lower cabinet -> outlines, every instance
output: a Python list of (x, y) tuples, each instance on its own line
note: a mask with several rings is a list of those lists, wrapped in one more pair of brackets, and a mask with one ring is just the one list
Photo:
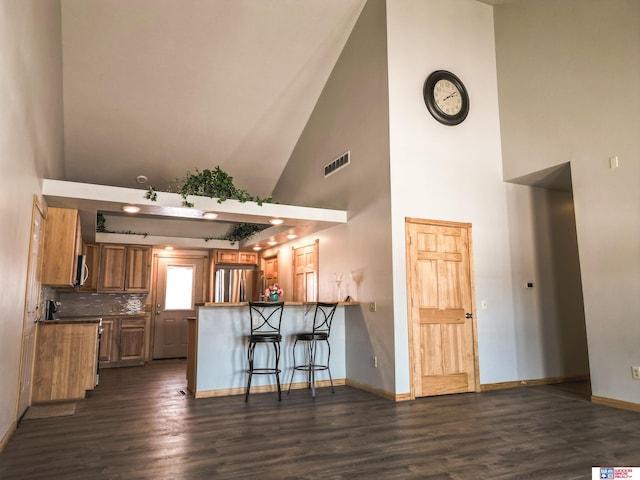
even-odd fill
[(75, 322), (68, 323), (53, 321), (38, 324), (36, 348), (34, 363), (32, 398), (32, 403), (84, 398), (86, 390), (91, 390), (96, 386), (98, 334), (98, 321), (89, 323)]
[(145, 361), (146, 329), (147, 319), (147, 315), (141, 316), (111, 317), (103, 317), (103, 330), (100, 343), (100, 351), (99, 356), (100, 368), (105, 368), (126, 366), (143, 365)]

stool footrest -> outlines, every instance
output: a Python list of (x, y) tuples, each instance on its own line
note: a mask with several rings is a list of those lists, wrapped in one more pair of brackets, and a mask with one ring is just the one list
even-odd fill
[(266, 368), (255, 368), (252, 370), (246, 370), (246, 373), (261, 374), (278, 374), (282, 372), (282, 370), (280, 369)]
[(304, 371), (316, 370), (314, 371), (322, 370), (328, 370), (329, 367), (325, 365), (317, 365), (313, 364), (315, 365), (298, 365), (294, 367), (295, 370)]

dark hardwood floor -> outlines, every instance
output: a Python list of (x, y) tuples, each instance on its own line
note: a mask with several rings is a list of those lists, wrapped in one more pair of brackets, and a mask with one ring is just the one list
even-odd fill
[(0, 457), (0, 479), (261, 479), (403, 479), (422, 478), (445, 479), (591, 479), (591, 466), (640, 466), (640, 413), (590, 404), (585, 386), (542, 386), (490, 392), (425, 398), (409, 402), (395, 403), (349, 387), (338, 387), (333, 396), (327, 388), (319, 389), (315, 401), (307, 390), (294, 390), (279, 403), (275, 393), (252, 394), (247, 404), (238, 396), (195, 400), (185, 393), (185, 362), (164, 360), (141, 367), (101, 370), (101, 385), (77, 404), (75, 415), (22, 421)]

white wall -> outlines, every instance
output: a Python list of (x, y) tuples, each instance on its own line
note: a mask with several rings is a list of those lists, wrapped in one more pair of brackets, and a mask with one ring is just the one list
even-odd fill
[[(640, 404), (640, 383), (631, 379), (630, 365), (640, 365), (640, 304), (637, 299), (640, 292), (640, 191), (637, 186), (640, 179), (640, 92), (635, 87), (640, 84), (640, 2), (633, 0), (556, 0), (552, 2), (516, 2), (495, 7), (496, 40), (503, 156), (505, 179), (516, 178), (566, 162), (571, 162), (574, 202), (593, 395)], [(620, 168), (609, 169), (609, 157), (618, 155)]]
[[(393, 338), (393, 299), (391, 257), (388, 122), (388, 92), (386, 62), (385, 5), (384, 0), (374, 0), (367, 2), (273, 193), (275, 201), (321, 207), (347, 209), (349, 216), (348, 224), (322, 231), (310, 238), (296, 240), (295, 244), (304, 245), (319, 239), (320, 272), (320, 299), (333, 298), (335, 294), (334, 271), (347, 275), (354, 271), (361, 271), (363, 280), (356, 299), (364, 303), (360, 309), (350, 307), (345, 313), (347, 376), (349, 381), (386, 392), (395, 392)], [(348, 150), (351, 154), (351, 165), (324, 180), (321, 168)], [(289, 267), (290, 255), (286, 254), (278, 261), (281, 273)], [(368, 302), (377, 302), (377, 313), (369, 312)], [(378, 369), (373, 367), (372, 356), (378, 356)]]
[[(398, 392), (409, 392), (408, 335), (406, 295), (405, 218), (411, 217), (472, 223), (476, 302), (487, 300), (488, 310), (477, 310), (480, 374), (481, 383), (509, 381), (518, 378), (515, 343), (516, 320), (514, 314), (507, 205), (512, 193), (502, 181), (502, 172), (492, 8), (471, 0), (395, 0), (387, 3), (389, 59), (390, 121), (392, 212), (394, 278), (395, 351)], [(433, 119), (425, 107), (422, 95), (423, 82), (431, 72), (440, 69), (452, 71), (464, 82), (470, 96), (470, 111), (466, 120), (458, 126), (444, 126)]]
[[(380, 13), (381, 1), (368, 2), (273, 195), (280, 201), (348, 209), (349, 223), (296, 242), (302, 244), (320, 239), (321, 295), (333, 292), (332, 272), (364, 269), (359, 319), (347, 319), (347, 375), (351, 381), (400, 395), (410, 391), (406, 294), (405, 217), (472, 222), (476, 303), (486, 299), (489, 308), (477, 310), (480, 369), (480, 380), (483, 384), (584, 373), (584, 364), (568, 368), (565, 359), (573, 354), (562, 337), (565, 327), (538, 305), (552, 300), (555, 290), (524, 291), (522, 281), (538, 274), (536, 204), (530, 187), (503, 183), (492, 7), (470, 0), (394, 0), (383, 5), (387, 15)], [(422, 98), (422, 84), (431, 71), (442, 68), (452, 70), (463, 79), (471, 96), (471, 112), (463, 124), (455, 127), (442, 126), (429, 115)], [(351, 148), (353, 165), (324, 182), (318, 178), (318, 167)], [(388, 39), (388, 128), (383, 119), (386, 95), (374, 90), (385, 56), (378, 51)], [(385, 126), (389, 133), (389, 158), (384, 154)], [(378, 313), (368, 312), (369, 301), (377, 301)], [(372, 368), (371, 356), (378, 357), (379, 369)], [(542, 247), (545, 258), (552, 258), (548, 246)], [(291, 260), (280, 262), (281, 272)]]
[(15, 421), (20, 363), (20, 352), (33, 196), (40, 194), (40, 181), (41, 177), (60, 178), (62, 174), (62, 109), (60, 7), (58, 0), (0, 0), (0, 111), (0, 215), (0, 265), (2, 269), (0, 280), (0, 402), (0, 440), (10, 432)]

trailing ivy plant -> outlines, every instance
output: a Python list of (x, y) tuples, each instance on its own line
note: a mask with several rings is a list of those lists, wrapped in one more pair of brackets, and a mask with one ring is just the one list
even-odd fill
[[(246, 190), (237, 188), (233, 182), (233, 177), (229, 175), (217, 166), (212, 170), (207, 169), (200, 171), (196, 168), (195, 173), (187, 172), (182, 179), (176, 179), (176, 182), (179, 186), (174, 193), (179, 193), (183, 199), (183, 206), (188, 207), (192, 207), (195, 205), (187, 199), (189, 195), (216, 198), (219, 204), (228, 199), (233, 199), (242, 202), (252, 201), (261, 205), (264, 203), (271, 203), (272, 197), (261, 198), (250, 195)], [(145, 198), (149, 199), (153, 201), (157, 201), (157, 190), (152, 186), (148, 188)], [(168, 191), (173, 192), (170, 188)]]
[(140, 235), (146, 238), (149, 234), (146, 232), (136, 232), (128, 230), (129, 231), (114, 231), (106, 229), (106, 223), (104, 215), (101, 213), (97, 213), (96, 232), (99, 233), (125, 234), (128, 235)]
[(228, 240), (233, 244), (239, 241), (247, 239), (251, 237), (261, 230), (260, 226), (256, 224), (246, 223), (233, 224), (234, 225), (228, 233), (220, 238), (222, 240)]
[(108, 233), (106, 229), (106, 221), (104, 215), (101, 213), (97, 213), (96, 230), (96, 232), (103, 233)]
[[(167, 191), (171, 193), (178, 193), (182, 198), (184, 207), (192, 208), (195, 203), (188, 201), (188, 195), (215, 198), (219, 204), (228, 199), (233, 199), (243, 203), (249, 201), (255, 202), (259, 205), (273, 202), (271, 197), (262, 198), (250, 195), (246, 190), (237, 188), (233, 182), (233, 178), (217, 166), (212, 170), (206, 169), (202, 171), (195, 169), (195, 173), (187, 172), (182, 179), (175, 179), (179, 186), (174, 192), (170, 187)], [(260, 225), (243, 223), (234, 225), (230, 232), (218, 239), (231, 241), (232, 243), (249, 238), (262, 229)], [(157, 201), (157, 190), (150, 185), (144, 197), (153, 201)]]

